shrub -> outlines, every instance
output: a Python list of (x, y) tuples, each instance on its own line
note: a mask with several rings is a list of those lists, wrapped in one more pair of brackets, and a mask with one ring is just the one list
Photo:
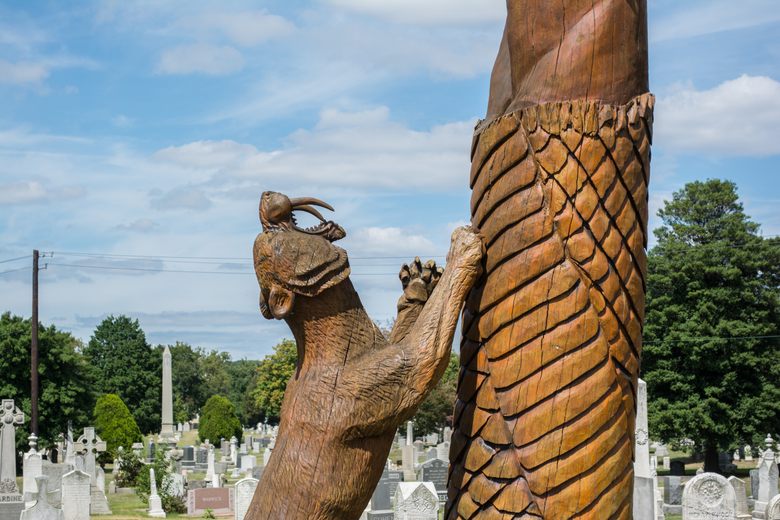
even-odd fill
[(199, 430), (199, 437), (202, 442), (208, 439), (213, 443), (218, 443), (221, 438), (229, 439), (234, 436), (240, 441), (242, 436), (243, 430), (242, 426), (237, 416), (235, 407), (227, 398), (217, 395), (210, 397), (203, 408), (200, 419)]
[(107, 450), (101, 457), (102, 464), (116, 457), (117, 448), (121, 446), (128, 449), (136, 442), (140, 442), (142, 438), (141, 432), (135, 420), (126, 405), (117, 394), (105, 394), (98, 399), (94, 411), (95, 428), (98, 434), (107, 444)]
[(136, 493), (144, 502), (148, 504), (149, 495), (151, 491), (150, 469), (154, 469), (157, 492), (160, 497), (163, 509), (167, 513), (186, 513), (186, 503), (184, 497), (171, 494), (168, 489), (164, 484), (168, 476), (175, 471), (173, 458), (168, 457), (167, 450), (160, 449), (155, 452), (155, 456), (153, 460), (150, 464), (143, 465), (136, 481)]
[(115, 482), (118, 487), (135, 487), (137, 484), (138, 477), (145, 466), (144, 461), (131, 450), (125, 450), (120, 454), (119, 467), (114, 469), (114, 476)]

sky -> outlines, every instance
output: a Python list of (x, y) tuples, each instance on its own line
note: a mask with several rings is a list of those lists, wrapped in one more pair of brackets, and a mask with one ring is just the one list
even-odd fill
[[(290, 333), (284, 323), (265, 320), (258, 311), (258, 287), (251, 268), (251, 247), (260, 227), (256, 208), (263, 190), (321, 198), (336, 207), (333, 217), (349, 234), (340, 244), (349, 251), (355, 284), (370, 315), (381, 322), (393, 318), (400, 289), (397, 273), (401, 263), (417, 255), (443, 262), (452, 229), (468, 221), (469, 148), (475, 123), (486, 111), (489, 76), (501, 36), (506, 7), (502, 0), (339, 0), (199, 1), (107, 0), (60, 2), (52, 1), (0, 2), (0, 263), (0, 309), (29, 317), (31, 304), (30, 259), (33, 248), (45, 253), (40, 279), (40, 318), (87, 341), (98, 323), (110, 313), (138, 318), (151, 344), (183, 342), (229, 352), (235, 358), (259, 359)], [(747, 211), (768, 236), (780, 234), (780, 38), (780, 13), (776, 0), (649, 0), (651, 89), (657, 97), (650, 199), (653, 215), (673, 192), (694, 179), (723, 178), (736, 182)]]

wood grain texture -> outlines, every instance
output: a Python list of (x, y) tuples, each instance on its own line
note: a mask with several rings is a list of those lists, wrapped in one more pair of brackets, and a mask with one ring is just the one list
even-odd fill
[[(389, 342), (367, 314), (350, 280), (347, 252), (331, 243), (345, 236), (344, 229), (332, 222), (326, 222), (311, 205), (333, 208), (316, 199), (290, 199), (280, 193), (266, 192), (261, 199), (260, 218), (264, 228), (254, 244), (255, 269), (260, 287), (260, 311), (266, 317), (286, 320), (298, 346), (298, 366), (285, 391), (277, 442), (247, 514), (247, 520), (357, 520), (365, 508), (385, 466), (397, 427), (411, 416), (442, 375), (448, 363), (457, 320), (466, 296), (481, 272), (482, 245), (479, 236), (468, 227), (455, 229), (446, 267), (442, 273), (434, 264), (416, 261), (400, 271), (404, 292), (399, 303), (399, 318)], [(305, 230), (296, 226), (293, 212), (300, 210), (315, 214), (323, 223)]]
[(470, 180), (472, 225), (480, 230), (486, 246), (485, 273), (469, 296), (463, 316), (462, 363), (454, 418), (447, 518), (631, 519), (632, 459), (636, 385), (639, 368), (645, 285), (647, 207), (653, 96), (641, 95), (620, 106), (586, 99), (529, 106), (480, 125), (475, 136)]

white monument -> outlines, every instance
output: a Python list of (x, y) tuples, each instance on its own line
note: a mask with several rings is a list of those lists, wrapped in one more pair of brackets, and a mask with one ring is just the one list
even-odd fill
[(235, 485), (235, 507), (234, 516), (235, 520), (243, 520), (248, 510), (259, 481), (253, 478), (246, 478), (238, 481)]
[(758, 468), (758, 477), (759, 481), (758, 490), (758, 496), (754, 497), (755, 501), (753, 515), (754, 518), (759, 519), (765, 518), (765, 511), (771, 499), (778, 494), (778, 464), (772, 447), (774, 443), (771, 435), (767, 435), (765, 442), (767, 449), (762, 452)]
[(434, 484), (430, 482), (399, 482), (394, 498), (394, 520), (438, 520), (438, 509), (439, 505), (438, 496)]
[(169, 347), (166, 345), (163, 352), (162, 359), (162, 423), (160, 435), (160, 441), (163, 443), (170, 443), (174, 442), (173, 407), (172, 384), (172, 357)]
[(36, 488), (38, 490), (35, 502), (21, 513), (20, 520), (64, 520), (64, 515), (63, 511), (53, 506), (48, 503), (48, 487), (47, 485), (48, 477), (42, 476), (37, 477)]
[(79, 470), (74, 470), (64, 475), (62, 481), (62, 507), (64, 520), (89, 520), (90, 516), (91, 492), (90, 478), (88, 474)]
[(684, 520), (716, 520), (735, 519), (737, 514), (736, 495), (733, 486), (723, 477), (714, 473), (702, 473), (687, 482), (684, 488), (682, 500), (682, 515)]
[(158, 493), (155, 477), (155, 473), (153, 468), (149, 468), (150, 478), (150, 493), (148, 501), (149, 508), (147, 514), (151, 517), (155, 517), (166, 518), (166, 513), (162, 508), (161, 499)]

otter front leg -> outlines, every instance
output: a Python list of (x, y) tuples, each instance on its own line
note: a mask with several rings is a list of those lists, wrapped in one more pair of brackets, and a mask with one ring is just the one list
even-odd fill
[(414, 261), (409, 264), (403, 264), (399, 275), (403, 288), (403, 293), (398, 302), (397, 308), (398, 312), (397, 317), (389, 337), (390, 342), (397, 343), (404, 339), (411, 330), (428, 299), (438, 283), (444, 270), (431, 260), (423, 264), (418, 256)]

